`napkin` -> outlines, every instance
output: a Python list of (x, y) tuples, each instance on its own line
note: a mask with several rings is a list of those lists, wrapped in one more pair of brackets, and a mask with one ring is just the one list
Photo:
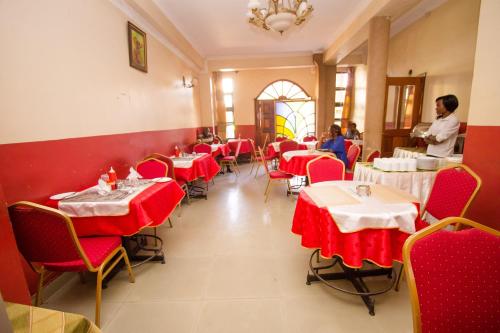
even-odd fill
[(126, 179), (131, 180), (136, 180), (142, 178), (144, 178), (132, 167), (131, 166), (129, 170), (129, 174), (126, 178)]
[(111, 186), (104, 181), (105, 180), (99, 179), (98, 181), (97, 190), (100, 195), (104, 195), (111, 192)]

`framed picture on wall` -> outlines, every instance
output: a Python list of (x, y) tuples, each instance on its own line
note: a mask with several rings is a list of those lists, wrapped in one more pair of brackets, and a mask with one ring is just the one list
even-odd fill
[(128, 22), (128, 38), (129, 58), (129, 62), (130, 66), (134, 68), (147, 73), (147, 48), (146, 33), (130, 22)]

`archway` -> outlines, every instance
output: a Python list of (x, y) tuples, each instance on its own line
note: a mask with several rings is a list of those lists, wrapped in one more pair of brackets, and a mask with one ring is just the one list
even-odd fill
[(288, 80), (279, 80), (273, 82), (264, 88), (255, 100), (256, 130), (256, 139), (258, 144), (261, 145), (265, 139), (266, 135), (269, 136), (269, 141), (274, 141), (277, 136), (285, 136), (291, 139), (301, 139), (305, 136), (315, 134), (315, 126), (316, 120), (315, 103), (310, 96), (297, 84)]

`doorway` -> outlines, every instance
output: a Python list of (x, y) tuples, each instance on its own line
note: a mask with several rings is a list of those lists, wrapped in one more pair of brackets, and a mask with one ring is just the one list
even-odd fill
[(385, 106), (381, 149), (382, 157), (391, 157), (395, 147), (406, 147), (410, 145), (410, 133), (414, 126), (421, 122), (422, 104), (425, 81), (425, 77), (387, 77), (386, 83)]
[(308, 135), (314, 135), (316, 122), (315, 103), (307, 93), (299, 85), (287, 80), (278, 80), (268, 85), (259, 95), (255, 100), (256, 143), (261, 147), (264, 142), (267, 135), (268, 137), (268, 143), (276, 140), (276, 136), (285, 136), (290, 139), (300, 139)]

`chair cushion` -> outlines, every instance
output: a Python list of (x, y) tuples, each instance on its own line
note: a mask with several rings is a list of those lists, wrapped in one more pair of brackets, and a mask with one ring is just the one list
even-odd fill
[(269, 174), (270, 178), (273, 179), (289, 179), (293, 178), (293, 175), (284, 173), (285, 172), (277, 171), (270, 171)]
[[(121, 238), (117, 236), (112, 236), (108, 237), (85, 237), (79, 238), (80, 243), (91, 264), (95, 267), (99, 267), (109, 254), (117, 248), (121, 246)], [(77, 260), (57, 263), (42, 263), (48, 270), (55, 271), (72, 271), (76, 272), (88, 270), (82, 259)]]
[(225, 156), (220, 160), (223, 161), (234, 161), (236, 160), (235, 157), (236, 156)]

